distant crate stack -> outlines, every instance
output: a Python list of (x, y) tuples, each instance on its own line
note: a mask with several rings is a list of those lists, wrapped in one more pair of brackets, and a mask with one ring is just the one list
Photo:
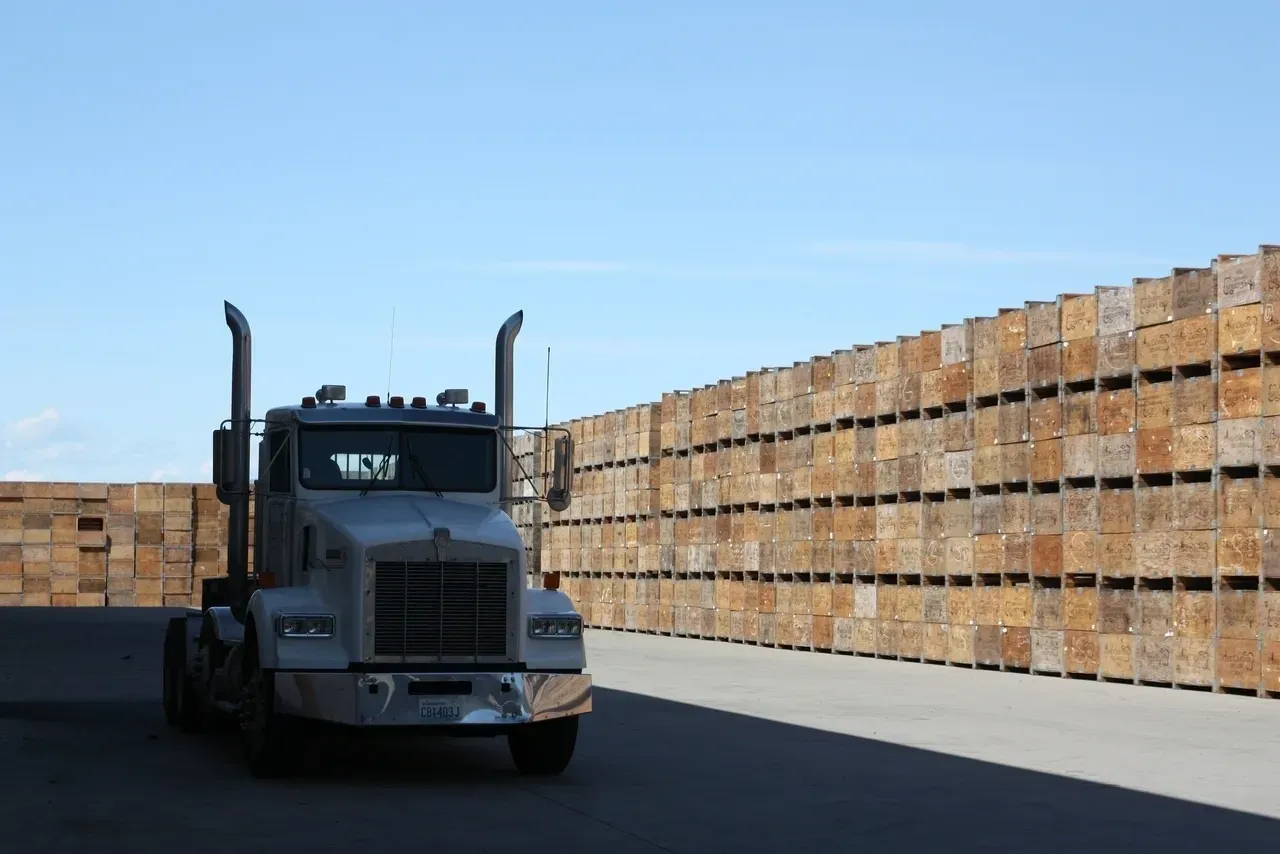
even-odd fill
[(757, 371), (627, 409), (567, 423), (577, 442), (574, 506), (562, 514), (543, 509), (541, 569), (555, 571), (591, 626), (991, 669), (1249, 693), (1280, 693), (1280, 551), (1272, 537), (1280, 512), (1280, 247), (1263, 246), (1252, 256), (1220, 256), (1210, 266), (1011, 308), (933, 330)]
[(0, 605), (67, 606), (180, 606), (199, 603), (200, 580), (225, 574), (227, 510), (218, 502), (213, 485), (182, 483), (99, 484), (101, 483), (0, 483)]
[[(512, 515), (525, 543), (531, 584), (554, 574), (593, 627), (1010, 671), (1280, 697), (1280, 459), (1280, 247), (1262, 246), (1255, 255), (1219, 256), (1210, 266), (1011, 308), (933, 330), (752, 372), (697, 389), (668, 392), (658, 401), (560, 424), (575, 437), (574, 499), (567, 512), (554, 512), (539, 502), (550, 467), (550, 442), (529, 434), (516, 436)], [(0, 605), (149, 605), (198, 603), (199, 578), (225, 573), (226, 513), (207, 484), (0, 484)]]

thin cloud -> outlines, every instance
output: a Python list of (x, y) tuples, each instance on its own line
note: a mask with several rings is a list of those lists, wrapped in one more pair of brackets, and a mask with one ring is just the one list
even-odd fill
[(49, 407), (37, 414), (19, 419), (4, 426), (0, 433), (6, 447), (11, 447), (15, 444), (23, 444), (40, 441), (48, 438), (58, 427), (61, 417), (57, 409)]
[(35, 448), (26, 455), (29, 460), (34, 462), (53, 461), (87, 450), (89, 445), (84, 442), (49, 442)]
[(621, 272), (628, 269), (628, 265), (622, 262), (582, 260), (545, 260), (539, 261), (532, 260), (526, 261), (507, 262), (496, 266), (503, 270), (517, 272), (593, 273), (608, 273)]
[(36, 471), (21, 469), (6, 472), (3, 477), (4, 481), (17, 482), (44, 481), (50, 480), (45, 473)]
[(903, 259), (958, 263), (1027, 263), (1108, 264), (1112, 263), (1145, 264), (1167, 263), (1153, 258), (1126, 253), (1072, 250), (1038, 250), (982, 247), (960, 242), (940, 241), (886, 240), (836, 240), (813, 242), (808, 249), (817, 254), (873, 259)]
[(564, 260), (531, 260), (502, 262), (434, 260), (423, 265), (422, 270), (438, 273), (484, 275), (508, 275), (559, 274), (583, 276), (624, 274), (652, 279), (749, 281), (754, 280), (792, 280), (804, 275), (804, 271), (748, 264), (744, 265), (638, 263), (622, 261)]
[[(664, 353), (674, 354), (682, 359), (686, 357), (680, 349), (689, 343), (682, 339), (600, 337), (596, 338), (544, 338), (522, 336), (517, 343), (519, 351), (544, 354), (548, 347), (552, 348), (553, 358), (565, 356), (617, 357), (654, 359), (662, 357)], [(415, 352), (482, 353), (492, 356), (495, 340), (491, 337), (446, 337), (417, 336), (396, 341), (397, 351)], [(713, 346), (717, 342), (707, 339), (699, 339), (700, 346)]]
[(151, 482), (160, 482), (177, 480), (186, 473), (186, 469), (176, 464), (170, 463), (152, 471), (150, 479)]

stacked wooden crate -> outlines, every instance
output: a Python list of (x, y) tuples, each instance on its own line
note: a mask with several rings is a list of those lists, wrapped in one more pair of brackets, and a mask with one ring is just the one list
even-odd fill
[[(1263, 247), (1253, 256), (1221, 256), (1207, 267), (999, 310), (994, 314), (662, 396), (658, 428), (656, 525), (641, 528), (640, 543), (655, 546), (658, 632), (994, 669), (1230, 691), (1280, 692), (1280, 551), (1273, 535), (1280, 497), (1280, 248)], [(589, 611), (599, 590), (578, 586), (574, 597)]]

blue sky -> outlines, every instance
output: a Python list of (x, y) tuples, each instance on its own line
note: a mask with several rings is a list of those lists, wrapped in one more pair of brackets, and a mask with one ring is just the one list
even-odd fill
[(0, 366), (0, 477), (65, 480), (205, 479), (210, 432), (229, 412), (230, 337), (220, 311), (224, 297), (244, 309), (255, 332), (254, 414), (337, 381), (353, 396), (386, 392), (391, 313), (397, 314), (392, 392), (411, 396), (459, 385), (492, 402), (492, 336), (511, 311), (526, 310), (517, 356), (517, 421), (543, 422), (545, 348), (552, 346), (552, 421), (660, 399), (661, 393), (1070, 292), (1147, 277), (1280, 240), (1280, 172), (1276, 168), (1279, 5), (1272, 3), (1083, 2), (1074, 4), (901, 2), (897, 3), (271, 3), (49, 2), (0, 5)]

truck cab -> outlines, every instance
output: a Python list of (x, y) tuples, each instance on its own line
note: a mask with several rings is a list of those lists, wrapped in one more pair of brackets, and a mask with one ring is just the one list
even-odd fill
[[(526, 773), (559, 773), (569, 764), (576, 742), (578, 718), (591, 710), (591, 678), (586, 672), (582, 619), (563, 592), (527, 587), (526, 550), (510, 512), (512, 480), (542, 474), (513, 471), (511, 407), (511, 347), (523, 316), (513, 315), (499, 333), (495, 354), (495, 413), (460, 389), (445, 390), (430, 405), (425, 397), (370, 397), (348, 403), (344, 386), (326, 385), (295, 403), (270, 408), (259, 422), (249, 418), (249, 333), (243, 314), (227, 303), (227, 323), (234, 336), (232, 418), (214, 433), (214, 479), (220, 500), (229, 505), (228, 575), (204, 584), (202, 606), (170, 621), (165, 650), (165, 707), (172, 725), (199, 730), (217, 716), (232, 719), (241, 730), (251, 770), (264, 776), (288, 773), (303, 720), (348, 727), (403, 728), (449, 735), (507, 736), (516, 766)], [(573, 446), (567, 435), (555, 439), (554, 470), (544, 499), (557, 509), (568, 506)], [(250, 422), (259, 425), (258, 474), (250, 492), (248, 465)], [(248, 558), (249, 500), (254, 501), (252, 562)]]

